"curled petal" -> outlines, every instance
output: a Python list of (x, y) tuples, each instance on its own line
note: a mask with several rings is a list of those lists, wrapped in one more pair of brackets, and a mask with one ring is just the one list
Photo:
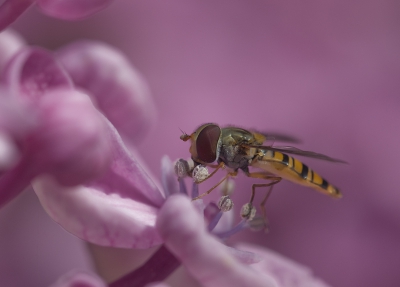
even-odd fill
[(36, 1), (34, 0), (4, 0), (0, 7), (0, 31), (1, 31), (6, 28), (12, 23), (24, 12)]
[(96, 275), (81, 271), (72, 271), (59, 278), (58, 281), (51, 285), (51, 287), (106, 287), (107, 285), (99, 278)]
[(26, 135), (33, 127), (35, 122), (33, 113), (28, 110), (26, 106), (19, 101), (13, 97), (11, 97), (8, 91), (5, 87), (0, 86), (0, 131), (8, 134), (17, 145), (21, 146), (22, 142)]
[(17, 53), (4, 71), (3, 79), (10, 90), (11, 94), (36, 103), (47, 91), (54, 89), (68, 89), (72, 90), (73, 86), (72, 82), (67, 73), (50, 52), (43, 49), (35, 48), (26, 48)]
[(25, 155), (31, 162), (35, 163), (35, 167), (37, 171), (50, 173), (56, 177), (59, 182), (65, 185), (74, 185), (82, 183), (94, 178), (103, 173), (110, 163), (111, 153), (111, 148), (106, 126), (101, 115), (93, 106), (88, 96), (78, 91), (57, 90), (44, 95), (38, 106), (38, 124), (36, 128), (26, 140), (26, 146)]
[(276, 282), (269, 276), (255, 272), (235, 259), (223, 245), (203, 229), (197, 227), (202, 225), (203, 219), (194, 209), (188, 198), (180, 195), (172, 195), (166, 202), (160, 211), (157, 222), (157, 227), (168, 248), (182, 263), (191, 274), (195, 278), (204, 286), (208, 287), (227, 286), (264, 286), (277, 286)]
[(163, 203), (165, 201), (164, 196), (139, 162), (125, 146), (117, 131), (110, 122), (104, 119), (107, 123), (108, 131), (112, 148), (112, 161), (110, 167), (104, 172), (102, 176), (86, 184), (109, 194), (115, 193), (124, 198), (129, 198), (136, 201), (142, 202), (155, 207), (160, 207)]
[(3, 97), (0, 102), (0, 133), (1, 137), (0, 142), (0, 193), (0, 207), (20, 193), (23, 189), (29, 185), (29, 182), (32, 177), (32, 173), (26, 165), (19, 164), (19, 160), (21, 156), (21, 147), (26, 136), (33, 128), (33, 119), (31, 114), (27, 112), (21, 104), (14, 98), (8, 96), (4, 88), (0, 88), (0, 92)]
[(112, 161), (107, 170), (95, 179), (83, 185), (69, 188), (60, 185), (50, 177), (44, 175), (33, 182), (33, 187), (45, 209), (51, 217), (68, 231), (85, 240), (99, 245), (126, 248), (149, 248), (162, 242), (155, 228), (155, 221), (159, 206), (164, 202), (164, 198), (156, 186), (138, 162), (129, 154), (116, 130), (108, 122), (108, 133), (112, 147)]
[(41, 173), (49, 173), (56, 177), (58, 181), (65, 185), (74, 185), (86, 182), (102, 173), (109, 165), (111, 153), (108, 136), (102, 116), (93, 106), (88, 96), (79, 92), (58, 90), (45, 95), (37, 106), (35, 127), (30, 129), (28, 134), (24, 138), (21, 156), (17, 164), (6, 172), (0, 178), (0, 206), (5, 204), (26, 188), (34, 177)]
[(13, 165), (17, 161), (19, 154), (19, 152), (17, 148), (12, 140), (7, 133), (5, 133), (0, 130), (0, 174)]
[(257, 253), (262, 259), (260, 262), (250, 266), (261, 273), (268, 274), (276, 279), (280, 286), (285, 287), (301, 286), (320, 287), (330, 287), (326, 283), (314, 276), (309, 268), (301, 265), (270, 250), (252, 245), (241, 243), (238, 247), (242, 249)]
[(86, 41), (75, 43), (64, 48), (58, 52), (58, 57), (72, 78), (76, 86), (88, 91), (93, 96), (98, 107), (117, 129), (124, 139), (134, 143), (141, 139), (142, 135), (147, 131), (155, 119), (155, 109), (147, 85), (141, 75), (133, 68), (128, 59), (115, 49), (103, 43)]
[(48, 15), (54, 17), (67, 20), (77, 20), (82, 19), (95, 13), (107, 7), (113, 0), (38, 0), (37, 3), (43, 12)]
[(0, 73), (2, 73), (6, 65), (13, 55), (17, 53), (18, 50), (22, 49), (25, 43), (20, 36), (16, 33), (10, 30), (7, 30), (0, 33)]
[(119, 196), (118, 194), (107, 194), (97, 189), (83, 186), (71, 187), (70, 188), (62, 186), (48, 176), (42, 176), (34, 180), (33, 187), (42, 205), (48, 214), (58, 223), (68, 231), (84, 240), (100, 245), (115, 247), (144, 249), (160, 244), (161, 240), (155, 229), (155, 222), (158, 209), (143, 203)]

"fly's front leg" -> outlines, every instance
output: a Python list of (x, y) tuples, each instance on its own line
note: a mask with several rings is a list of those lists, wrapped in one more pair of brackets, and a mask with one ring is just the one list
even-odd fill
[[(230, 177), (234, 177), (236, 176), (238, 172), (236, 171), (234, 172), (230, 172), (225, 175), (224, 178), (215, 185), (210, 189), (206, 192), (192, 199), (192, 201), (199, 199), (209, 194), (217, 187), (221, 184), (227, 179)], [(216, 173), (214, 171), (208, 178), (212, 175)]]
[(226, 165), (222, 162), (221, 162), (217, 165), (206, 165), (209, 167), (214, 168), (214, 171), (205, 178), (200, 180), (198, 180), (194, 179), (197, 184), (201, 183), (210, 178), (214, 175), (215, 175), (217, 171), (221, 168), (224, 168), (225, 166)]

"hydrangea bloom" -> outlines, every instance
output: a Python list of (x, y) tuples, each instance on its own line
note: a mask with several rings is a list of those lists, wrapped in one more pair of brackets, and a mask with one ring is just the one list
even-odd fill
[(36, 4), (43, 13), (58, 18), (68, 20), (76, 20), (84, 18), (105, 8), (113, 1), (111, 0), (4, 0), (0, 7), (0, 30), (4, 29), (13, 22), (32, 5)]

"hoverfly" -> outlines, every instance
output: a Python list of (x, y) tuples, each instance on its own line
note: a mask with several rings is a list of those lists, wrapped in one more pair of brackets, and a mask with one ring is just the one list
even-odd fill
[[(221, 168), (227, 168), (228, 172), (224, 178), (208, 191), (193, 199), (194, 200), (198, 199), (208, 194), (226, 179), (230, 177), (234, 177), (238, 174), (238, 170), (242, 170), (247, 177), (269, 180), (269, 182), (261, 184), (253, 184), (251, 198), (249, 203), (252, 204), (255, 194), (256, 188), (263, 187), (269, 187), (268, 191), (261, 203), (262, 214), (265, 216), (265, 203), (272, 190), (272, 187), (283, 179), (308, 187), (335, 198), (339, 198), (342, 196), (339, 190), (317, 173), (297, 159), (287, 154), (292, 154), (334, 162), (346, 163), (345, 162), (325, 155), (309, 151), (305, 151), (292, 147), (280, 147), (269, 145), (263, 145), (268, 140), (273, 140), (290, 142), (294, 142), (294, 139), (283, 135), (269, 135), (236, 127), (229, 127), (221, 128), (216, 124), (210, 122), (199, 127), (196, 131), (189, 135), (185, 133), (181, 135), (180, 139), (184, 141), (191, 140), (191, 145), (189, 150), (195, 166), (202, 165), (214, 168), (214, 171), (206, 178), (210, 178), (213, 175)], [(250, 172), (249, 167), (254, 167), (262, 170), (258, 172)]]

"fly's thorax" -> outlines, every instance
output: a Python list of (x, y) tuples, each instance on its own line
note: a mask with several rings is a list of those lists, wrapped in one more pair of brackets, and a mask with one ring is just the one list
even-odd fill
[(224, 162), (226, 166), (234, 170), (241, 168), (241, 169), (247, 167), (252, 158), (253, 157), (249, 155), (248, 150), (243, 148), (239, 145), (222, 145), (220, 151), (220, 157), (218, 158)]
[(240, 153), (239, 152), (240, 147), (237, 145), (222, 145), (220, 151), (220, 158), (224, 160), (225, 163), (235, 161), (236, 156)]
[(227, 145), (232, 144), (247, 144), (253, 142), (254, 142), (254, 138), (253, 134), (249, 131), (240, 128), (232, 127), (222, 128), (221, 138), (222, 136), (222, 143)]
[(227, 166), (234, 170), (246, 168), (254, 155), (254, 149), (251, 153), (249, 148), (243, 146), (254, 142), (254, 138), (252, 133), (246, 130), (238, 128), (232, 127), (222, 128), (220, 153), (219, 157), (225, 164)]

